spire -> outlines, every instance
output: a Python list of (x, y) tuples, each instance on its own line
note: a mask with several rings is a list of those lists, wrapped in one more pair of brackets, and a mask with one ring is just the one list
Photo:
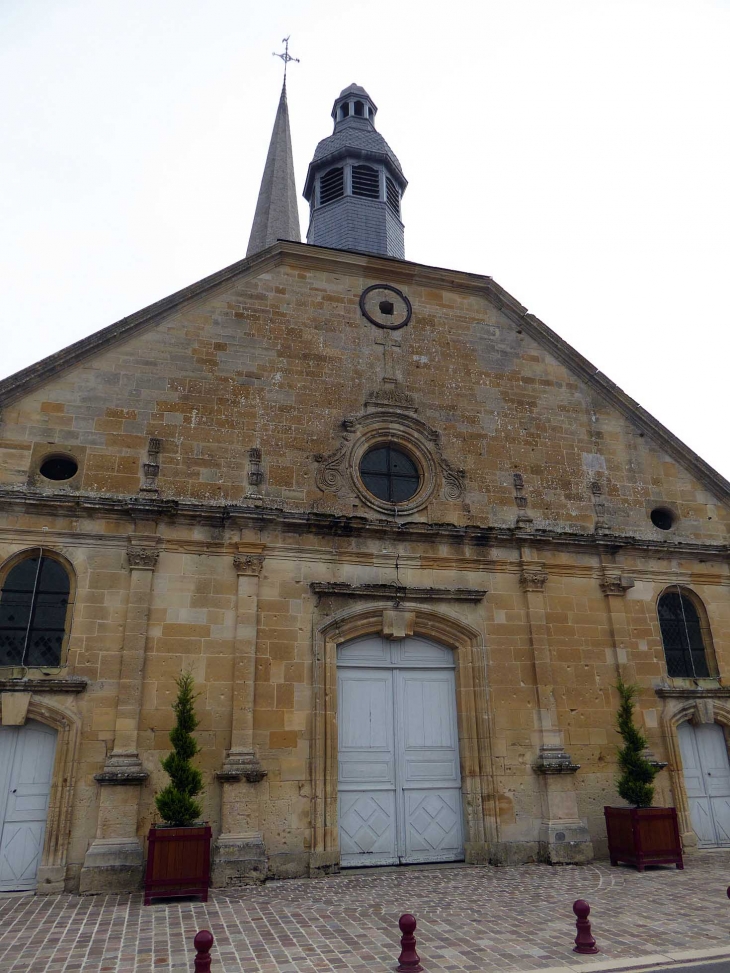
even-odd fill
[(300, 231), (286, 90), (286, 80), (284, 80), (263, 175), (246, 256), (262, 251), (279, 239), (301, 241)]

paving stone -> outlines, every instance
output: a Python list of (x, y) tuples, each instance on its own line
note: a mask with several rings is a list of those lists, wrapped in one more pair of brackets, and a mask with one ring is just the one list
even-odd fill
[(0, 969), (5, 973), (126, 973), (192, 970), (194, 934), (208, 927), (215, 937), (212, 973), (311, 973), (385, 971), (393, 968), (399, 951), (398, 917), (412, 911), (418, 919), (418, 949), (428, 973), (455, 971), (525, 971), (594, 961), (571, 952), (575, 930), (572, 902), (581, 896), (589, 901), (594, 932), (604, 960), (730, 945), (730, 907), (725, 892), (730, 876), (730, 851), (695, 855), (687, 860), (685, 871), (659, 867), (645, 872), (599, 863), (586, 866), (467, 866), (360, 871), (322, 879), (297, 879), (226, 891), (211, 890), (209, 902), (166, 902), (144, 907), (141, 894), (94, 896), (0, 896)]

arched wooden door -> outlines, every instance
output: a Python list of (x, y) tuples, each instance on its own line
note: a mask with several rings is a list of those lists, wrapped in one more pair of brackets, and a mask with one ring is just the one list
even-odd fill
[(722, 727), (715, 723), (693, 725), (686, 721), (678, 726), (678, 733), (685, 785), (689, 803), (692, 825), (697, 835), (700, 847), (711, 847), (730, 846), (730, 764), (725, 736)]
[(56, 743), (56, 730), (39, 722), (30, 720), (22, 727), (0, 726), (0, 890), (30, 890), (36, 887), (38, 870), (42, 855)]
[(338, 647), (338, 796), (341, 863), (344, 867), (420, 862), (460, 860), (464, 858), (461, 786), (453, 652), (421, 637), (392, 640), (370, 635)]

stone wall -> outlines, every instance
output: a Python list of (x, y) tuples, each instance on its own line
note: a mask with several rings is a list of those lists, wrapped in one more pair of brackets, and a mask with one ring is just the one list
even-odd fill
[[(227, 863), (217, 874), (222, 884), (269, 875), (309, 874), (336, 867), (336, 694), (331, 692), (334, 650), (344, 635), (402, 624), (455, 649), (469, 857), (473, 860), (569, 860), (606, 849), (602, 805), (615, 801), (615, 684), (618, 674), (641, 685), (640, 716), (655, 756), (671, 765), (658, 779), (658, 800), (679, 805), (688, 842), (691, 832), (666, 699), (656, 688), (697, 689), (667, 678), (655, 601), (669, 583), (689, 586), (705, 604), (720, 676), (730, 664), (726, 496), (696, 460), (600, 389), (586, 364), (484, 279), (282, 243), (221, 283), (205, 287), (99, 351), (5, 401), (0, 432), (0, 572), (22, 549), (49, 548), (66, 558), (76, 580), (71, 635), (61, 673), (1, 673), (3, 694), (25, 690), (57, 707), (61, 724), (79, 727), (72, 781), (59, 799), (68, 801), (69, 839), (54, 831), (45, 853), (51, 892), (62, 882), (91, 891), (137, 883), (170, 728), (176, 675), (191, 668), (198, 690), (200, 765), (206, 779), (204, 811)], [(367, 504), (352, 468), (359, 438), (369, 433), (407, 437), (421, 451), (431, 494), (402, 519)], [(362, 289), (380, 281), (404, 289), (413, 305), (412, 322), (389, 337), (363, 320), (357, 304)], [(80, 467), (70, 486), (43, 480), (38, 467), (47, 451), (71, 453)], [(675, 512), (675, 528), (660, 532), (647, 516), (658, 503)], [(722, 695), (716, 678), (701, 688), (722, 712)], [(57, 679), (86, 681), (82, 692), (57, 692)], [(556, 848), (555, 831), (572, 834), (573, 852)]]

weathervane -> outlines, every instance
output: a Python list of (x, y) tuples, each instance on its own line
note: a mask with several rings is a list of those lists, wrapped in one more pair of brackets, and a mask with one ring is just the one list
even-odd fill
[(299, 59), (289, 55), (288, 50), (288, 46), (289, 36), (281, 40), (285, 44), (285, 49), (284, 53), (280, 53), (272, 52), (272, 55), (281, 58), (284, 63), (284, 85), (286, 81), (287, 66), (289, 62), (293, 61), (299, 64)]

